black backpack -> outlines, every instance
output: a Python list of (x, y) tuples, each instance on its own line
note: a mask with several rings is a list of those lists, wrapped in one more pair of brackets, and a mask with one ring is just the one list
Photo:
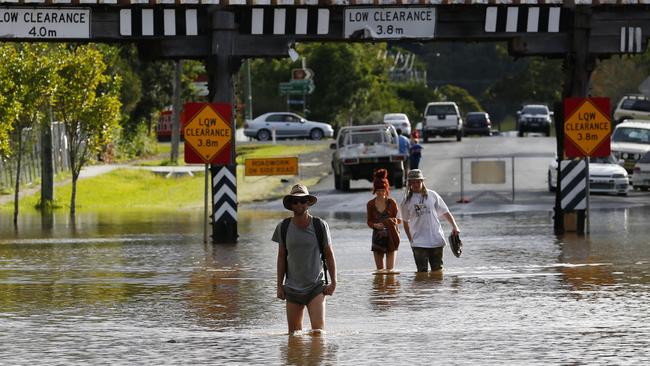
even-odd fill
[[(317, 239), (321, 256), (325, 278), (325, 284), (328, 284), (328, 280), (327, 273), (328, 272), (326, 260), (326, 255), (324, 251), (325, 240), (324, 233), (324, 225), (321, 218), (312, 216), (315, 232)], [(282, 244), (287, 248), (286, 244), (287, 232), (291, 221), (291, 217), (283, 219), (281, 226), (281, 234)]]

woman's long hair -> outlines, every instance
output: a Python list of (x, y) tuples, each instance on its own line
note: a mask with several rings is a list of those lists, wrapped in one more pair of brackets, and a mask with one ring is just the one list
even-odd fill
[[(421, 193), (424, 200), (425, 198), (425, 201), (428, 197), (428, 191), (424, 183), (424, 181), (422, 181), (422, 188), (421, 192), (415, 192), (417, 193)], [(410, 185), (411, 184), (407, 184), (406, 193), (406, 199), (407, 203), (411, 198), (414, 192), (411, 190)]]

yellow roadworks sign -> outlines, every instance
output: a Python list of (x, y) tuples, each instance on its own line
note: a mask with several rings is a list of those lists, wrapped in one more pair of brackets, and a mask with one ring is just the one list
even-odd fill
[(298, 157), (273, 157), (269, 158), (253, 158), (245, 159), (245, 176), (258, 176), (281, 175), (298, 175)]

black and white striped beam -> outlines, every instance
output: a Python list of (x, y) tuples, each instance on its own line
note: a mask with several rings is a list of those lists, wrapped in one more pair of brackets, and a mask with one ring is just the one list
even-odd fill
[(130, 8), (130, 9), (120, 9), (120, 35), (125, 37), (172, 36), (194, 36), (198, 35), (198, 30), (197, 9), (193, 8), (184, 9), (162, 8)]
[(330, 30), (330, 10), (325, 8), (310, 7), (300, 8), (282, 8), (260, 7), (254, 7), (246, 11), (249, 12), (244, 16), (240, 25), (241, 32), (245, 34), (260, 35), (327, 35)]
[(565, 210), (581, 210), (586, 209), (587, 197), (587, 167), (586, 162), (583, 158), (579, 160), (564, 160), (560, 162), (561, 171), (560, 172), (561, 177), (559, 186), (561, 191), (561, 208)]
[(620, 53), (639, 53), (643, 52), (643, 44), (642, 27), (621, 27), (620, 32)]
[(213, 172), (212, 183), (213, 187), (212, 191), (213, 195), (213, 225), (229, 225), (237, 222), (237, 206), (236, 183), (236, 165), (230, 165), (226, 166), (221, 166), (213, 168)]
[(486, 33), (533, 33), (542, 32), (556, 33), (560, 31), (561, 7), (537, 7), (533, 6), (529, 7), (520, 7), (516, 6), (510, 7), (496, 6), (486, 7), (485, 18), (485, 27), (484, 29)]

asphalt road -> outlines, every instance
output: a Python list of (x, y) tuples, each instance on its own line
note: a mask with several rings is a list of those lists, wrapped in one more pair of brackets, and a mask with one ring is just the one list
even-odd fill
[[(547, 137), (532, 134), (527, 137), (519, 138), (513, 133), (506, 133), (500, 136), (464, 138), (460, 143), (452, 139), (433, 139), (424, 145), (423, 155), (420, 167), (424, 173), (426, 186), (437, 191), (445, 200), (453, 212), (469, 214), (497, 212), (552, 211), (554, 206), (555, 194), (548, 191), (547, 174), (549, 163), (555, 157), (556, 143), (555, 137)], [(334, 189), (333, 175), (330, 174), (310, 190), (319, 198), (319, 204), (313, 209), (322, 212), (345, 213), (365, 213), (366, 202), (371, 198), (371, 183), (364, 180), (352, 181), (350, 192), (342, 192)], [(631, 191), (627, 197), (592, 194), (590, 198), (590, 209), (612, 209), (646, 205), (650, 204), (650, 193)], [(497, 165), (497, 170), (506, 174), (493, 174), (493, 168), (486, 174), (480, 170), (480, 164), (487, 163)], [(260, 208), (282, 209), (279, 201), (255, 204)], [(403, 191), (392, 188), (391, 195), (399, 200), (403, 195)], [(485, 183), (486, 180), (500, 183)]]

